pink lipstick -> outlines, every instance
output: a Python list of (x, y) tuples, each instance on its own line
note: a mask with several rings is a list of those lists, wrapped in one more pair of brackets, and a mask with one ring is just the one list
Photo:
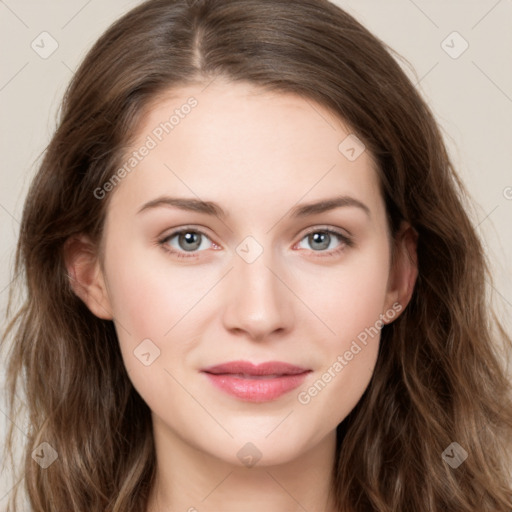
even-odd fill
[(215, 386), (223, 391), (244, 401), (257, 402), (263, 402), (275, 400), (284, 394), (300, 386), (307, 374), (312, 370), (282, 362), (274, 361), (262, 363), (258, 365), (243, 361), (235, 361), (209, 367), (201, 370)]

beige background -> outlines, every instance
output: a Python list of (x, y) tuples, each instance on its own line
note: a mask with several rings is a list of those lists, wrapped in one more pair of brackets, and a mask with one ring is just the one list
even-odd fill
[[(500, 316), (510, 326), (512, 303), (512, 240), (510, 222), (512, 215), (512, 36), (509, 25), (512, 18), (512, 0), (472, 0), (457, 1), (435, 0), (338, 0), (338, 4), (358, 19), (376, 35), (410, 61), (416, 74), (406, 70), (430, 104), (442, 127), (454, 162), (475, 200), (476, 208), (473, 217), (493, 263), (495, 275), (495, 296)], [(0, 315), (4, 316), (17, 232), (25, 194), (40, 157), (54, 130), (57, 109), (64, 90), (78, 64), (93, 43), (112, 21), (140, 2), (134, 0), (0, 0), (0, 104), (1, 108), (0, 229)], [(47, 31), (59, 46), (54, 53), (44, 60), (31, 46), (33, 40), (42, 49), (41, 37), (45, 38), (45, 49), (51, 49), (49, 36), (39, 36)], [(3, 474), (0, 478), (0, 511), (4, 507), (11, 484)], [(2, 393), (0, 404), (0, 434), (9, 420), (6, 416)], [(453, 58), (465, 45), (464, 40), (470, 45), (458, 58)], [(462, 37), (450, 36), (456, 30)]]

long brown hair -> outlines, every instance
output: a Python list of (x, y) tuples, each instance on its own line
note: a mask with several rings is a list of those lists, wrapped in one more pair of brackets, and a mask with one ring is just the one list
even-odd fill
[[(482, 246), (469, 219), (467, 195), (450, 162), (443, 140), (431, 111), (393, 57), (393, 52), (348, 14), (326, 0), (148, 0), (115, 22), (92, 48), (74, 76), (64, 97), (59, 123), (26, 199), (16, 256), (16, 280), (10, 293), (10, 304), (16, 291), (26, 290), (24, 301), (10, 321), (1, 346), (9, 348), (7, 380), (11, 419), (21, 426), (20, 400), (25, 400), (26, 422), (22, 469), (26, 494), (34, 512), (101, 512), (144, 512), (156, 469), (149, 408), (132, 386), (124, 367), (112, 321), (96, 318), (72, 291), (64, 262), (63, 244), (75, 234), (85, 233), (99, 243), (110, 194), (99, 200), (95, 194), (115, 173), (143, 115), (167, 91), (190, 83), (208, 83), (217, 77), (249, 82), (266, 90), (296, 94), (327, 107), (352, 128), (378, 162), (380, 180), (392, 234), (404, 219), (417, 230), (419, 275), (411, 301), (398, 320), (383, 328), (379, 355), (372, 380), (358, 404), (338, 427), (336, 464), (332, 484), (340, 512), (403, 511), (511, 512), (512, 506), (511, 468), (512, 424), (511, 387), (502, 358), (509, 355), (512, 344), (488, 304), (490, 276)], [(34, 461), (33, 452), (45, 441), (58, 453), (58, 461), (43, 469)], [(13, 463), (13, 429), (12, 423), (6, 443)], [(9, 510), (14, 510), (19, 485), (10, 495)], [(448, 464), (447, 455), (462, 462), (458, 467)]]

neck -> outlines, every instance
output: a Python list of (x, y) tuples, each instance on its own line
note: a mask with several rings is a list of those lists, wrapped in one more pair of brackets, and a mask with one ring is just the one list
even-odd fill
[(263, 459), (252, 467), (236, 466), (212, 456), (192, 446), (167, 429), (159, 428), (158, 418), (153, 418), (157, 468), (155, 485), (152, 489), (148, 503), (147, 512), (172, 512), (176, 511), (199, 512), (238, 511), (253, 512), (297, 512), (307, 510), (313, 510), (325, 512), (336, 512), (330, 491), (335, 452), (336, 432), (332, 432), (311, 450), (290, 461), (276, 465), (262, 465)]

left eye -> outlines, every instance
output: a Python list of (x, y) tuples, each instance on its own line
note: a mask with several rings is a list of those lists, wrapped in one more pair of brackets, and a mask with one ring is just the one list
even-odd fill
[[(336, 231), (328, 229), (317, 229), (310, 232), (300, 241), (306, 240), (314, 252), (336, 252), (346, 246), (351, 246), (351, 240), (343, 234)], [(332, 247), (330, 243), (337, 239), (339, 243), (337, 247)]]

